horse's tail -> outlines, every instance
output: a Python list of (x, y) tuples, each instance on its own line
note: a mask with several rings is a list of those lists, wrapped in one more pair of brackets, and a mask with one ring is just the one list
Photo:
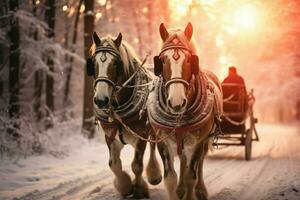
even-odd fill
[[(155, 152), (156, 147), (156, 143), (150, 143), (149, 141), (150, 149), (150, 155), (148, 164), (146, 170), (147, 177), (150, 184), (155, 185), (159, 184), (162, 180), (161, 170), (157, 159), (156, 156), (156, 150)], [(151, 135), (150, 138), (155, 140), (155, 136), (153, 135)]]

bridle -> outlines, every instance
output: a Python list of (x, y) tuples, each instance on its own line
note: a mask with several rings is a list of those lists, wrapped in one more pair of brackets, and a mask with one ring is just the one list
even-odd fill
[(190, 84), (189, 82), (180, 77), (175, 77), (173, 78), (172, 78), (165, 83), (165, 88), (171, 87), (169, 86), (172, 84), (177, 83), (181, 83), (186, 87), (184, 88), (189, 88)]
[[(172, 78), (165, 83), (165, 88), (167, 88), (172, 84), (177, 83), (181, 83), (186, 87), (184, 88), (189, 88), (190, 83), (182, 78), (180, 77), (174, 77)], [(191, 50), (186, 47), (182, 45), (169, 45), (165, 47), (161, 50), (161, 51), (159, 55), (160, 57), (161, 55), (161, 54), (168, 50), (173, 50), (171, 49), (177, 50), (175, 49), (180, 50), (184, 50), (188, 51), (191, 55), (193, 55)]]
[(95, 78), (94, 84), (94, 88), (95, 88), (98, 82), (103, 82), (107, 83), (112, 86), (114, 90), (116, 90), (116, 86), (115, 82), (114, 82), (107, 77), (103, 76), (97, 76), (99, 77)]
[[(172, 44), (164, 47), (161, 51), (159, 55), (154, 57), (154, 68), (155, 74), (156, 76), (160, 76), (162, 73), (163, 68), (163, 64), (161, 59), (161, 55), (166, 51), (171, 49), (178, 50), (184, 50), (188, 51), (191, 55), (191, 66), (192, 74), (198, 74), (199, 72), (198, 56), (194, 55), (192, 51), (188, 48), (183, 45), (176, 45)], [(189, 82), (185, 80), (181, 77), (173, 77), (165, 83), (165, 88), (168, 88), (171, 84), (176, 83), (181, 83), (187, 88), (189, 88), (190, 84)]]
[[(101, 47), (97, 47), (93, 56), (95, 57), (97, 53), (102, 52), (107, 52), (113, 55), (118, 60), (118, 64), (116, 65), (121, 65), (123, 64), (121, 58), (121, 57), (118, 51), (111, 47), (107, 47), (99, 46)], [(95, 78), (94, 84), (94, 88), (95, 88), (98, 82), (103, 82), (107, 83), (112, 86), (114, 91), (116, 90), (117, 86), (117, 84), (106, 76), (95, 76), (97, 74), (94, 74), (94, 78)]]
[[(119, 52), (113, 48), (108, 46), (104, 47), (105, 46), (100, 46), (95, 49), (95, 52), (92, 57), (87, 59), (87, 63), (86, 67), (88, 76), (93, 76), (95, 80), (94, 81), (94, 90), (98, 82), (104, 82), (112, 86), (113, 90), (112, 96), (116, 96), (116, 94), (120, 92), (123, 88), (129, 88), (144, 87), (148, 86), (152, 84), (152, 78), (145, 70), (144, 72), (143, 66), (147, 59), (147, 55), (144, 59), (141, 64), (140, 66), (138, 63), (137, 68), (139, 69), (136, 69), (134, 73), (121, 85), (117, 84), (106, 76), (97, 76), (97, 78), (95, 72), (94, 59), (95, 55), (100, 52), (107, 52), (111, 54), (115, 57), (117, 58), (117, 65), (122, 65), (123, 67), (123, 63)], [(133, 85), (128, 85), (133, 79), (141, 70), (150, 80), (149, 82), (143, 84)], [(131, 61), (129, 61), (129, 64), (133, 67), (134, 63)], [(128, 57), (129, 57), (127, 49), (125, 48), (126, 53)]]

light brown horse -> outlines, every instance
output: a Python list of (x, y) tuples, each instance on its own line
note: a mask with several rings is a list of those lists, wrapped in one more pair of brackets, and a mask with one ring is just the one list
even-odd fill
[[(182, 199), (186, 200), (201, 199), (207, 199), (208, 195), (203, 178), (203, 161), (208, 149), (210, 136), (214, 133), (218, 119), (222, 111), (222, 93), (219, 81), (213, 73), (200, 69), (196, 49), (192, 40), (193, 28), (190, 22), (183, 32), (179, 29), (167, 30), (163, 24), (160, 25), (160, 35), (163, 42), (160, 54), (154, 58), (155, 70), (155, 74), (160, 77), (155, 84), (155, 89), (150, 93), (148, 101), (148, 114), (151, 125), (158, 131), (158, 137), (162, 138), (169, 134), (169, 139), (158, 144), (158, 149), (162, 158), (164, 166), (164, 180), (169, 196), (170, 200)], [(173, 165), (174, 157), (177, 153), (180, 159), (180, 175), (178, 185), (177, 182), (177, 175)]]
[[(105, 137), (109, 152), (109, 165), (115, 176), (114, 184), (116, 189), (124, 196), (132, 195), (136, 199), (149, 197), (148, 187), (142, 176), (143, 168), (143, 157), (147, 142), (135, 136), (127, 129), (129, 128), (137, 133), (141, 137), (146, 139), (153, 134), (153, 130), (149, 124), (146, 124), (147, 118), (147, 114), (144, 110), (149, 91), (146, 83), (150, 81), (147, 70), (141, 66), (141, 62), (136, 55), (130, 45), (122, 41), (122, 36), (121, 32), (116, 39), (109, 36), (100, 39), (95, 32), (93, 38), (94, 43), (90, 49), (91, 57), (87, 61), (87, 74), (95, 77), (94, 86), (94, 110), (96, 118), (100, 121), (101, 126), (105, 133)], [(120, 155), (120, 151), (126, 143), (131, 144), (135, 149), (134, 158), (131, 167), (136, 179), (132, 181), (129, 175), (123, 170)], [(148, 181), (154, 185), (159, 183), (162, 179), (159, 165), (155, 156), (155, 145), (152, 144), (150, 150), (150, 158), (147, 169), (147, 173)]]

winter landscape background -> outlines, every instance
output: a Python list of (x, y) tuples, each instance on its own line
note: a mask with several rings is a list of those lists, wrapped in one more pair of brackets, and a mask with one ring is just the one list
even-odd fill
[[(159, 24), (163, 22), (170, 28), (184, 28), (189, 21), (194, 25), (194, 38), (196, 42), (201, 66), (216, 73), (221, 81), (227, 74), (228, 66), (234, 65), (245, 79), (248, 91), (253, 88), (256, 99), (255, 106), (255, 115), (259, 120), (258, 132), (261, 136), (261, 141), (253, 146), (253, 159), (250, 163), (243, 161), (243, 147), (232, 147), (211, 151), (204, 165), (205, 179), (212, 199), (300, 199), (300, 133), (299, 129), (300, 117), (300, 2), (296, 0), (252, 1), (214, 0), (69, 0), (1, 0), (0, 4), (0, 178), (0, 199), (99, 199), (120, 199), (112, 184), (112, 175), (108, 166), (108, 151), (103, 139), (103, 133), (97, 128), (93, 131), (86, 127), (94, 127), (91, 115), (84, 110), (84, 100), (88, 101), (84, 84), (87, 78), (85, 72), (85, 60), (93, 31), (97, 32), (99, 36), (123, 34), (123, 38), (133, 46), (142, 60), (148, 54), (147, 67), (152, 68), (152, 57), (159, 53), (160, 36), (158, 30)], [(151, 199), (165, 199), (166, 195), (162, 183), (157, 187), (151, 187)], [(124, 159), (125, 166), (129, 169), (133, 150), (125, 146)]]

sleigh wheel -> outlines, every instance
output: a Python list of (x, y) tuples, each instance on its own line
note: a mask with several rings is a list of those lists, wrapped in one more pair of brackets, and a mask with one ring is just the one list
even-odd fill
[(246, 131), (245, 146), (245, 158), (247, 161), (251, 160), (252, 143), (252, 131), (253, 130), (249, 129)]

